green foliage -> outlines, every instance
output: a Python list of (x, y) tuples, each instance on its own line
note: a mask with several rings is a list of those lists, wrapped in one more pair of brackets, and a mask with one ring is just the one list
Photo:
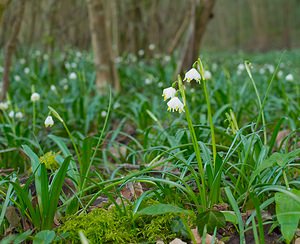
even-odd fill
[(217, 228), (225, 227), (226, 222), (225, 217), (222, 212), (217, 211), (213, 210), (209, 210), (199, 214), (197, 217), (197, 222), (198, 231), (200, 235), (202, 234), (205, 227), (206, 225), (207, 230), (209, 233), (213, 233), (216, 227)]
[(279, 192), (275, 194), (276, 212), (276, 214), (283, 236), (287, 242), (289, 244), (292, 240), (298, 227), (300, 218), (300, 190), (299, 190), (294, 189), (290, 191), (292, 195), (288, 195), (284, 193)]

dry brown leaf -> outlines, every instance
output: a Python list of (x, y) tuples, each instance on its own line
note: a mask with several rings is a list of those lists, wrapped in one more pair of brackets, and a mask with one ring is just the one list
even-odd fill
[(182, 241), (181, 239), (177, 238), (176, 238), (169, 243), (170, 244), (187, 244), (187, 243)]
[(8, 206), (6, 210), (5, 216), (7, 219), (9, 223), (11, 228), (15, 228), (19, 226), (21, 219), (20, 214), (19, 216), (19, 211), (13, 206)]
[[(197, 244), (202, 244), (202, 239), (198, 232), (197, 228), (193, 229), (192, 228), (192, 232), (194, 236), (196, 243)], [(208, 234), (207, 235), (206, 233), (205, 244), (209, 244), (213, 243), (213, 242), (213, 238), (214, 237)], [(219, 244), (224, 244), (224, 242), (220, 241), (216, 239), (215, 238), (215, 242), (214, 243)]]

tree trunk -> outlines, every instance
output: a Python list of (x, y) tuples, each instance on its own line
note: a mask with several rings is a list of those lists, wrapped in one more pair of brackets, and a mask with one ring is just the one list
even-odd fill
[(109, 0), (86, 0), (88, 9), (90, 30), (93, 50), (94, 52), (94, 61), (96, 72), (96, 83), (97, 89), (101, 92), (106, 91), (107, 85), (111, 84), (113, 88), (118, 91), (120, 90), (120, 86), (119, 79), (115, 65), (115, 57), (113, 52), (111, 30), (111, 21), (108, 16), (111, 16), (111, 8), (108, 8)]
[(2, 22), (2, 18), (4, 14), (5, 8), (7, 7), (9, 0), (0, 0), (0, 26)]
[(10, 82), (9, 77), (10, 73), (11, 63), (12, 57), (15, 51), (17, 42), (18, 35), (21, 27), (24, 12), (25, 8), (25, 0), (20, 0), (19, 3), (19, 8), (14, 19), (14, 22), (12, 28), (12, 32), (10, 37), (7, 43), (5, 50), (4, 70), (3, 77), (3, 82), (1, 98), (0, 100), (4, 100), (6, 97)]
[(212, 17), (212, 13), (215, 2), (215, 0), (202, 0), (200, 1), (196, 0), (192, 0), (191, 9), (192, 12), (191, 17), (191, 29), (189, 36), (188, 47), (184, 51), (183, 59), (180, 66), (179, 70), (182, 71), (189, 69), (192, 65), (198, 58), (201, 44), (207, 25)]

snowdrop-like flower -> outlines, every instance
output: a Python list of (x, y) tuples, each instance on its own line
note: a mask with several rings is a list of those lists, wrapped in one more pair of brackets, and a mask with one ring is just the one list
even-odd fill
[(56, 92), (56, 86), (55, 85), (51, 85), (50, 87), (51, 91)]
[(64, 91), (65, 90), (68, 90), (69, 86), (67, 84), (63, 86)]
[(45, 61), (49, 59), (49, 55), (48, 54), (44, 54), (43, 57), (43, 58)]
[(10, 111), (8, 115), (10, 118), (14, 118), (15, 114), (14, 111)]
[(41, 100), (40, 99), (40, 95), (38, 93), (34, 92), (31, 96), (31, 101), (34, 102)]
[(212, 66), (212, 71), (216, 71), (218, 67), (217, 63), (213, 63)]
[(17, 112), (15, 115), (16, 118), (18, 119), (22, 119), (23, 117), (23, 113), (21, 112)]
[(145, 50), (141, 49), (138, 51), (138, 55), (141, 56), (143, 56), (145, 52), (143, 51)]
[(45, 120), (45, 122), (44, 122), (46, 129), (47, 127), (51, 127), (55, 124), (54, 123), (52, 116), (48, 116)]
[(104, 109), (101, 113), (101, 117), (106, 117), (107, 113)]
[(159, 82), (158, 85), (159, 88), (163, 87), (163, 82)]
[(173, 111), (171, 112), (178, 111), (179, 113), (184, 112), (184, 106), (182, 102), (180, 101), (178, 97), (174, 97), (167, 103), (168, 107), (168, 111)]
[(150, 44), (148, 48), (149, 48), (149, 50), (153, 51), (155, 48), (156, 47), (155, 44), (151, 43), (153, 44)]
[(15, 81), (17, 81), (17, 82), (21, 80), (20, 76), (16, 75), (14, 77)]
[(24, 68), (24, 73), (27, 74), (29, 74), (30, 73), (30, 69), (27, 67)]
[(75, 72), (71, 72), (73, 73), (70, 73), (69, 78), (73, 80), (77, 79), (77, 76)]
[(261, 75), (265, 74), (265, 69), (264, 68), (260, 68), (259, 72)]
[(194, 68), (191, 69), (187, 72), (186, 73), (184, 79), (184, 81), (190, 82), (192, 80), (197, 80), (195, 81), (200, 82), (201, 76), (198, 71)]
[(170, 88), (165, 88), (163, 91), (163, 92), (162, 96), (164, 97), (164, 101), (165, 101), (170, 98), (173, 98), (174, 97), (176, 93), (176, 89), (172, 87), (168, 87)]
[(206, 70), (204, 72), (204, 76), (206, 80), (210, 80), (212, 77), (212, 75), (210, 71)]
[(283, 76), (283, 71), (281, 70), (279, 70), (277, 74), (277, 77), (280, 78)]
[(293, 81), (294, 79), (293, 75), (291, 74), (289, 74), (285, 77), (286, 81)]
[(73, 62), (72, 64), (71, 62), (71, 67), (74, 68), (78, 67), (77, 66), (77, 63)]
[(269, 64), (267, 64), (267, 67), (270, 73), (273, 73), (275, 69), (273, 65)]
[(164, 56), (164, 60), (166, 63), (170, 62), (171, 58), (169, 55), (165, 55), (167, 56)]
[(40, 56), (41, 54), (40, 50), (36, 50), (35, 53), (36, 56)]
[(153, 81), (149, 78), (146, 78), (144, 82), (145, 82), (146, 85), (150, 85), (152, 82)]
[(238, 70), (243, 71), (245, 68), (244, 64), (240, 63), (238, 66)]
[(76, 55), (79, 59), (82, 55), (81, 52), (77, 51), (76, 54)]
[(8, 103), (6, 102), (0, 102), (0, 110), (4, 110), (3, 111), (8, 109)]
[(116, 57), (114, 61), (116, 62), (114, 63), (118, 63), (117, 64), (122, 62), (123, 61), (122, 57), (118, 56), (119, 57)]
[(19, 60), (20, 64), (24, 65), (26, 62), (27, 61), (23, 58)]

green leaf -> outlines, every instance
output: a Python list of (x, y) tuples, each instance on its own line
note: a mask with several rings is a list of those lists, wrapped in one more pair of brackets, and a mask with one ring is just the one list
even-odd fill
[(36, 234), (33, 240), (33, 244), (48, 244), (52, 243), (55, 237), (55, 232), (51, 230), (43, 230)]
[(235, 224), (238, 224), (238, 219), (236, 215), (233, 211), (221, 211), (223, 214), (227, 223), (228, 222)]
[[(281, 227), (281, 231), (283, 236), (287, 242), (291, 242), (297, 229), (299, 223), (300, 217), (300, 203), (294, 199), (290, 196), (284, 193), (279, 192), (275, 194), (276, 211), (276, 215), (279, 223)], [(296, 197), (300, 198), (300, 190), (299, 190), (294, 189), (290, 191), (297, 196)]]
[(218, 228), (223, 227), (226, 225), (226, 221), (225, 217), (223, 213), (215, 210), (210, 210), (203, 212), (198, 215), (196, 223), (198, 228), (198, 232), (202, 234), (205, 226), (205, 224), (207, 228), (207, 232), (212, 233), (216, 227)]
[(174, 205), (168, 204), (157, 204), (145, 208), (140, 211), (137, 212), (136, 215), (160, 215), (170, 213), (181, 213), (188, 214), (191, 212)]

